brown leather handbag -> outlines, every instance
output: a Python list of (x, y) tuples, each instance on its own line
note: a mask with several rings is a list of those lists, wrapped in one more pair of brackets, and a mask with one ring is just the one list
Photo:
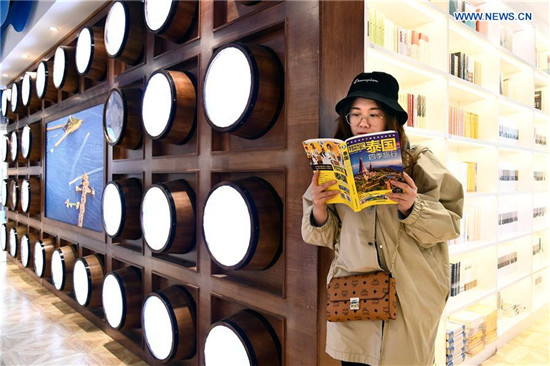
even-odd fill
[(393, 278), (391, 272), (394, 266), (402, 230), (402, 223), (398, 233), (396, 248), (394, 252), (391, 264), (390, 271), (379, 271), (362, 274), (339, 277), (333, 277), (330, 281), (327, 288), (327, 298), (328, 296), (326, 316), (329, 322), (339, 322), (359, 320), (389, 320), (396, 319), (397, 315), (397, 298), (395, 278)]

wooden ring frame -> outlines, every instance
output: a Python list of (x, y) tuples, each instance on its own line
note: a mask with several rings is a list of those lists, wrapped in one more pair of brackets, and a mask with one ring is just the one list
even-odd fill
[(38, 240), (34, 245), (34, 270), (36, 275), (41, 278), (50, 278), (52, 274), (51, 271), (51, 260), (53, 253), (55, 250), (55, 240), (52, 238), (45, 238), (42, 240)]
[[(93, 80), (100, 81), (105, 79), (107, 72), (107, 59), (108, 59), (103, 38), (104, 28), (95, 26), (89, 26), (84, 28), (80, 31), (76, 47), (76, 64), (78, 74)], [(83, 61), (78, 59), (82, 52), (86, 52), (85, 47), (89, 47), (89, 57)], [(90, 43), (83, 43), (87, 41)]]
[[(75, 248), (71, 245), (67, 245), (56, 249), (52, 255), (51, 263), (52, 279), (55, 288), (60, 291), (69, 291), (73, 289), (73, 273), (74, 267), (76, 260), (76, 253)], [(55, 268), (56, 255), (59, 257), (59, 261), (60, 268)], [(60, 278), (56, 278), (56, 273), (62, 277)]]
[[(141, 104), (143, 93), (140, 88), (112, 88), (104, 104), (103, 117), (103, 127), (105, 139), (110, 146), (118, 146), (134, 150), (138, 149), (142, 145), (143, 137), (143, 131), (141, 117)], [(119, 108), (122, 110), (115, 113), (112, 112), (114, 108)], [(121, 130), (116, 131), (108, 126), (115, 126)]]
[[(31, 176), (31, 177), (24, 179), (21, 184), (20, 195), (20, 199), (22, 212), (26, 213), (30, 215), (37, 215), (41, 213), (41, 183), (39, 179)], [(24, 194), (28, 195), (28, 204), (26, 208), (24, 205)]]
[(180, 43), (186, 39), (196, 19), (196, 15), (198, 6), (198, 1), (194, 0), (175, 1), (171, 1), (170, 8), (167, 15), (164, 19), (161, 25), (157, 26), (150, 24), (149, 18), (147, 13), (149, 9), (149, 3), (153, 7), (157, 6), (157, 0), (144, 0), (144, 13), (145, 25), (149, 31), (162, 38), (173, 42)]
[[(43, 99), (49, 102), (56, 102), (58, 95), (58, 91), (54, 84), (53, 79), (53, 73), (54, 61), (52, 57), (50, 60), (40, 62), (37, 68), (36, 91), (37, 95), (39, 99)], [(43, 79), (42, 85), (38, 84), (39, 79)]]
[(102, 224), (107, 235), (112, 238), (123, 239), (129, 239), (133, 240), (138, 239), (142, 236), (142, 232), (140, 222), (140, 208), (142, 193), (141, 181), (136, 178), (130, 178), (119, 181), (114, 181), (108, 182), (105, 186), (104, 192), (111, 184), (118, 194), (121, 206), (121, 215), (117, 230), (114, 232), (109, 232), (105, 216), (105, 207), (107, 203), (105, 193), (102, 197)]
[[(144, 33), (143, 4), (139, 1), (115, 1), (111, 7), (107, 16), (104, 33), (106, 52), (109, 57), (116, 58), (128, 64), (133, 65), (137, 64), (143, 54), (143, 48), (145, 37)], [(122, 6), (121, 10), (123, 11), (126, 22), (123, 29), (124, 32), (122, 42), (119, 48), (115, 50), (109, 50), (108, 33), (113, 30), (108, 28), (113, 25), (117, 26), (120, 20), (111, 19), (114, 15), (113, 11), (117, 10)]]
[[(75, 57), (76, 51), (75, 47), (67, 46), (59, 46), (56, 51), (54, 59), (54, 68), (53, 81), (56, 88), (70, 93), (74, 93), (78, 91), (79, 83), (79, 76), (76, 70), (76, 61)], [(57, 67), (61, 67), (62, 76), (58, 76), (58, 72)], [(55, 85), (58, 78), (61, 78), (57, 84)], [(58, 57), (62, 57), (62, 59), (58, 59)]]
[[(113, 329), (123, 330), (132, 329), (141, 327), (142, 286), (141, 276), (138, 270), (133, 267), (129, 266), (111, 272), (105, 276), (102, 292), (104, 312), (106, 316), (107, 322)], [(120, 319), (112, 319), (110, 315), (110, 309), (105, 307), (108, 301), (105, 297), (112, 296), (112, 293), (108, 291), (108, 287), (105, 283), (113, 279), (116, 282), (120, 290), (122, 306)]]
[[(90, 307), (97, 307), (101, 305), (101, 300), (104, 275), (102, 259), (97, 254), (82, 257), (76, 260), (73, 273), (73, 284), (76, 300), (81, 306)], [(84, 279), (86, 287), (85, 289), (78, 288), (83, 284), (76, 280), (79, 279)], [(83, 299), (80, 292), (86, 289), (86, 295), (85, 293)]]

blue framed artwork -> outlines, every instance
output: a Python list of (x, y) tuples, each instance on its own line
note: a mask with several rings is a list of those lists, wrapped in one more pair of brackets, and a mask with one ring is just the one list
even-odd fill
[(46, 124), (46, 178), (45, 217), (96, 231), (103, 232), (101, 209), (102, 194), (104, 186), (104, 157), (105, 151), (102, 122), (103, 114), (103, 104), (55, 120)]

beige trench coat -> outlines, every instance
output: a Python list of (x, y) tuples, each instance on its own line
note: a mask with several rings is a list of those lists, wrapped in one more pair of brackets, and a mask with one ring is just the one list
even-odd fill
[(418, 156), (412, 177), (419, 190), (411, 214), (402, 220), (398, 217), (397, 205), (386, 205), (372, 206), (356, 213), (343, 204), (329, 205), (329, 219), (322, 227), (313, 226), (311, 215), (313, 209), (309, 188), (303, 196), (302, 236), (306, 243), (329, 247), (336, 252), (328, 274), (327, 283), (332, 277), (381, 270), (388, 270), (395, 247), (398, 231), (402, 223), (404, 228), (393, 271), (396, 282), (398, 301), (398, 319), (385, 322), (379, 321), (327, 322), (326, 352), (335, 359), (372, 365), (432, 365), (434, 360), (434, 345), (439, 321), (449, 294), (450, 274), (447, 240), (458, 237), (463, 205), (463, 190), (461, 184), (439, 161), (430, 150), (418, 148), (423, 151)]

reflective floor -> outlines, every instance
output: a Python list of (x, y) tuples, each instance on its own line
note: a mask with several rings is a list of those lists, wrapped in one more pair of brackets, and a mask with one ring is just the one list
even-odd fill
[[(106, 334), (32, 278), (11, 261), (6, 259), (6, 252), (0, 252), (0, 365), (147, 365), (136, 356)], [(546, 315), (482, 364), (483, 366), (512, 365), (532, 366), (539, 365), (550, 365), (550, 307), (546, 306)]]

